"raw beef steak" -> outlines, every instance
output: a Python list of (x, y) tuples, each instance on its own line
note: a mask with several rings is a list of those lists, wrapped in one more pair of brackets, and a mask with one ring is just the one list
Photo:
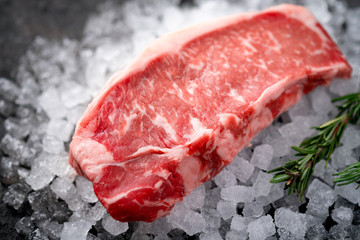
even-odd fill
[(260, 130), (269, 125), (276, 116), (290, 108), (306, 93), (319, 85), (328, 85), (333, 78), (339, 77), (348, 78), (351, 73), (351, 68), (335, 44), (309, 11), (299, 6), (283, 5), (257, 13), (246, 13), (195, 26), (163, 37), (154, 42), (123, 71), (114, 75), (94, 99), (78, 123), (70, 148), (70, 163), (79, 173), (92, 181), (96, 195), (111, 215), (119, 221), (151, 221), (168, 214), (175, 204), (202, 183), (211, 179), (230, 163), (235, 156)]

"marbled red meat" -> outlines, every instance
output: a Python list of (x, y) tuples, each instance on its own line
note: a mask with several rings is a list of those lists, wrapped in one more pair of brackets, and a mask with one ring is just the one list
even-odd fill
[(282, 5), (261, 12), (241, 14), (194, 26), (160, 38), (151, 45), (124, 70), (114, 75), (94, 99), (78, 123), (70, 148), (70, 163), (79, 173), (92, 181), (96, 195), (111, 215), (119, 221), (152, 221), (169, 213), (173, 206), (196, 187), (212, 178), (231, 162), (235, 155), (262, 129), (270, 124), (276, 116), (290, 108), (306, 93), (319, 85), (328, 85), (333, 78), (339, 77), (348, 78), (351, 73), (351, 68), (335, 44), (309, 11), (300, 6)]

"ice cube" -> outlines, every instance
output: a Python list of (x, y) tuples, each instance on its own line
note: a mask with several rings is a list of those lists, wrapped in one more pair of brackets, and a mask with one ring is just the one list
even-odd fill
[(89, 220), (89, 222), (96, 221), (94, 222), (101, 220), (106, 212), (106, 210), (101, 203), (102, 202), (97, 202), (88, 212), (86, 215), (86, 216)]
[(358, 126), (354, 125), (348, 125), (343, 134), (343, 139), (341, 139), (344, 145), (348, 150), (354, 149), (360, 146), (360, 129)]
[(253, 187), (254, 188), (255, 196), (256, 197), (264, 196), (268, 196), (270, 193), (273, 184), (270, 183), (270, 179), (271, 180), (273, 176), (264, 172), (260, 171), (257, 177)]
[(210, 208), (215, 209), (217, 207), (217, 203), (221, 198), (221, 189), (217, 187), (212, 189), (206, 192), (204, 207), (206, 208)]
[(92, 224), (82, 219), (77, 220), (79, 221), (73, 222), (68, 222), (64, 223), (64, 227), (61, 233), (61, 240), (75, 240), (73, 239), (82, 240), (86, 240), (86, 235), (87, 237), (88, 232), (91, 228)]
[(262, 240), (275, 234), (275, 226), (273, 222), (273, 218), (269, 215), (267, 215), (259, 218), (250, 223), (249, 224), (247, 229), (249, 233), (249, 236), (250, 240)]
[(333, 174), (337, 172), (336, 171), (333, 167), (332, 164), (328, 163), (327, 164), (325, 160), (321, 160), (318, 164), (316, 164), (314, 169), (314, 173), (313, 175), (320, 178), (327, 184), (330, 186), (333, 186), (334, 184), (334, 178)]
[(270, 190), (270, 193), (266, 196), (261, 196), (256, 198), (259, 204), (260, 204), (263, 206), (265, 206), (278, 200), (285, 196), (284, 189), (285, 183), (279, 183), (277, 184), (273, 184)]
[(43, 208), (39, 210), (33, 212), (31, 216), (31, 220), (33, 221), (36, 226), (40, 226), (41, 223), (45, 221), (50, 219), (51, 217), (49, 211), (45, 208)]
[(36, 229), (32, 232), (29, 234), (28, 239), (34, 239), (49, 240), (49, 238), (42, 233), (38, 227), (37, 229)]
[(87, 89), (79, 84), (78, 83), (70, 82), (66, 82), (61, 86), (60, 97), (60, 98), (66, 108), (72, 108), (78, 105), (87, 103), (91, 100), (91, 96)]
[(56, 137), (48, 135), (47, 135), (43, 138), (42, 142), (43, 146), (43, 150), (48, 153), (53, 154), (59, 155), (64, 154), (65, 149), (64, 148), (64, 143)]
[(236, 156), (233, 161), (232, 164), (227, 167), (236, 177), (238, 179), (242, 182), (244, 183), (250, 178), (253, 173), (254, 169), (254, 166), (247, 161), (247, 160), (241, 157), (237, 156)]
[(329, 96), (327, 88), (323, 87), (318, 87), (309, 94), (313, 108), (316, 113), (321, 113), (326, 114), (330, 112), (330, 111), (333, 107), (330, 96)]
[(210, 229), (219, 229), (221, 225), (221, 218), (220, 214), (216, 209), (208, 208), (203, 208), (201, 211), (201, 213), (204, 219), (207, 224), (207, 228)]
[(198, 209), (203, 207), (205, 200), (205, 187), (204, 185), (200, 185), (200, 186), (196, 188), (185, 198), (183, 203), (189, 207), (191, 209)]
[(278, 228), (283, 235), (290, 234), (290, 236), (296, 237), (301, 239), (304, 238), (306, 231), (307, 220), (305, 215), (303, 214), (294, 212), (289, 209), (283, 208), (278, 208), (275, 212), (275, 223)]
[(346, 18), (348, 27), (347, 29), (347, 33), (351, 39), (358, 42), (360, 41), (360, 37), (359, 34), (360, 28), (358, 24), (359, 17), (358, 17), (360, 13), (360, 9), (358, 8), (353, 8), (355, 9), (350, 9), (347, 11)]
[(85, 207), (88, 205), (83, 201), (81, 199), (79, 196), (80, 195), (75, 194), (77, 195), (72, 195), (64, 199), (68, 206), (70, 210), (75, 211), (80, 211)]
[(6, 184), (10, 185), (14, 183), (18, 182), (19, 178), (18, 172), (17, 171), (19, 167), (20, 161), (16, 159), (6, 157), (2, 157), (0, 160), (0, 173), (1, 181)]
[(201, 0), (201, 3), (199, 11), (196, 16), (199, 18), (193, 17), (194, 21), (198, 22), (199, 21), (206, 21), (214, 18), (215, 17), (219, 17), (223, 14), (227, 13), (228, 14), (234, 13), (234, 9), (230, 7), (229, 8), (229, 3), (226, 1), (216, 1), (218, 0), (212, 1), (205, 1)]
[(19, 121), (18, 119), (12, 118), (7, 118), (4, 123), (4, 127), (7, 133), (8, 133), (15, 138), (20, 140), (27, 136), (30, 132), (32, 126), (30, 125), (28, 121)]
[(329, 239), (349, 239), (347, 238), (348, 234), (347, 232), (342, 226), (338, 225), (334, 225), (334, 227), (333, 225), (329, 231), (329, 235), (328, 233)]
[(7, 100), (0, 99), (0, 116), (9, 117), (15, 112), (16, 107), (14, 103), (6, 101)]
[(250, 158), (251, 160), (251, 157), (253, 153), (253, 149), (252, 149), (249, 147), (245, 148), (243, 148), (235, 157), (233, 161), (235, 161), (237, 159), (242, 159), (240, 158), (247, 160), (247, 162)]
[(20, 84), (21, 88), (20, 93), (16, 99), (15, 101), (17, 104), (24, 105), (33, 105), (36, 98), (37, 97), (38, 97), (40, 93), (40, 89), (39, 85), (35, 79), (33, 75), (33, 74), (26, 70), (23, 71), (24, 66), (23, 65), (21, 66), (20, 64), (19, 69), (23, 73), (18, 72), (18, 74), (22, 74), (27, 75), (22, 79), (21, 80)]
[(11, 185), (10, 185), (4, 195), (2, 200), (8, 205), (13, 207), (14, 209), (18, 210), (24, 202), (27, 196), (31, 189), (27, 184), (23, 183), (16, 183)]
[(108, 231), (112, 236), (118, 235), (125, 232), (128, 228), (128, 224), (127, 222), (125, 223), (117, 221), (114, 219), (108, 214), (106, 214), (102, 220), (102, 225), (106, 231)]
[(360, 209), (354, 211), (353, 223), (357, 225), (360, 225)]
[(166, 217), (168, 222), (172, 224), (174, 228), (179, 228), (183, 230), (189, 235), (191, 236), (197, 233), (204, 231), (206, 227), (206, 223), (203, 217), (200, 213), (195, 212), (186, 207), (185, 205), (181, 204), (177, 204), (169, 215)]
[(98, 201), (98, 200), (94, 192), (92, 182), (84, 178), (85, 177), (78, 176), (76, 179), (76, 183), (77, 191), (83, 201), (84, 200), (85, 202), (94, 203)]
[(213, 230), (213, 231), (208, 232), (200, 234), (200, 235), (199, 239), (202, 240), (221, 240), (223, 239), (220, 234), (219, 231), (217, 231)]
[(345, 226), (351, 225), (353, 218), (353, 210), (349, 208), (343, 207), (342, 206), (333, 210), (331, 215), (332, 219), (340, 225)]
[(353, 79), (345, 81), (342, 79), (335, 79), (330, 86), (329, 90), (333, 93), (339, 96), (342, 96), (353, 93), (354, 91), (354, 89), (358, 89), (359, 82), (354, 79), (356, 78), (351, 78)]
[(172, 227), (171, 224), (166, 221), (166, 218), (160, 218), (155, 221), (151, 223), (147, 223), (143, 222), (139, 223), (138, 229), (137, 230), (142, 232), (144, 233), (158, 235), (162, 234), (166, 234), (170, 231)]
[(226, 220), (230, 218), (236, 214), (237, 205), (235, 203), (228, 201), (220, 200), (217, 205), (217, 209), (223, 219)]
[(316, 165), (315, 164), (313, 175), (316, 177), (320, 177), (318, 178), (324, 179), (325, 174), (326, 170), (326, 161), (324, 160), (319, 161)]
[(81, 105), (78, 105), (72, 108), (68, 109), (67, 110), (66, 114), (66, 118), (70, 124), (71, 123), (74, 127), (75, 126), (77, 121), (81, 118), (87, 107), (86, 103)]
[(335, 202), (336, 198), (334, 190), (332, 189), (327, 185), (321, 182), (317, 179), (314, 179), (310, 184), (307, 191), (306, 196), (306, 197), (310, 199), (310, 200), (307, 206), (307, 213), (309, 213), (313, 215), (324, 219), (325, 220), (328, 215), (328, 210), (331, 205)]
[[(320, 217), (314, 216), (310, 214), (306, 214), (307, 222), (307, 226), (309, 227), (314, 225), (321, 224), (324, 222), (324, 219)], [(298, 208), (294, 207), (293, 209), (294, 211), (298, 211)]]
[(101, 59), (91, 58), (88, 62), (86, 66), (85, 79), (86, 77), (88, 89), (95, 94), (103, 85), (105, 80), (108, 76), (107, 71), (107, 67), (108, 63), (105, 61)]
[(58, 89), (54, 88), (56, 87), (51, 87), (45, 91), (39, 96), (38, 101), (40, 105), (45, 111), (48, 117), (53, 118), (57, 118), (59, 119), (65, 116), (66, 116), (66, 110), (61, 101)]
[(46, 134), (52, 137), (54, 137), (63, 142), (69, 141), (70, 137), (74, 127), (73, 124), (68, 121), (64, 119), (52, 119), (48, 124)]
[(39, 154), (40, 150), (35, 148), (37, 146), (32, 147), (29, 145), (33, 145), (28, 141), (29, 144), (24, 148), (22, 154), (22, 158), (20, 160), (21, 165), (25, 167), (30, 167), (33, 163), (33, 161), (36, 155)]
[(51, 190), (47, 187), (38, 191), (34, 191), (30, 193), (27, 197), (29, 203), (31, 207), (34, 211), (37, 211), (46, 208), (50, 205), (56, 200), (55, 196)]
[(184, 219), (180, 224), (181, 228), (182, 229), (189, 235), (191, 236), (199, 232), (204, 231), (206, 227), (206, 223), (204, 219), (201, 214), (198, 213), (193, 211), (191, 211), (187, 213)]
[(335, 186), (335, 193), (341, 196), (354, 204), (360, 204), (360, 192), (357, 188), (358, 184), (354, 183), (353, 183), (342, 186)]
[(42, 232), (51, 239), (59, 239), (61, 235), (61, 233), (64, 227), (65, 226), (54, 221), (50, 221), (46, 220), (47, 221), (42, 221), (39, 225), (39, 227), (41, 231)]
[(146, 30), (139, 30), (135, 32), (134, 33), (132, 36), (132, 40), (134, 43), (134, 48), (135, 46), (134, 52), (138, 54), (139, 53), (143, 51), (148, 45), (156, 39), (156, 34), (151, 30), (150, 30), (144, 29)]
[(68, 220), (72, 213), (68, 208), (67, 204), (64, 202), (63, 201), (59, 202), (56, 201), (49, 204), (48, 209), (51, 215), (52, 219), (52, 220), (62, 223)]
[(305, 0), (305, 5), (315, 16), (319, 21), (323, 24), (327, 23), (330, 19), (331, 17), (331, 15), (329, 11), (329, 7), (327, 2), (326, 1), (316, 0)]
[(327, 239), (328, 234), (323, 224), (321, 223), (319, 224), (313, 225), (308, 228), (305, 236), (307, 240), (308, 239), (318, 240)]
[(17, 170), (17, 172), (19, 176), (20, 179), (25, 179), (30, 173), (30, 171), (22, 167), (19, 167)]
[(152, 238), (145, 233), (139, 231), (135, 231), (132, 235), (131, 240), (152, 240)]
[[(358, 161), (351, 155), (352, 151), (347, 147), (349, 146), (345, 145), (335, 149), (335, 150), (331, 157), (331, 164), (334, 168), (338, 170), (343, 169), (351, 164), (355, 163)], [(318, 164), (315, 166), (316, 167)]]
[(335, 202), (334, 207), (335, 209), (341, 207), (341, 206), (346, 208), (350, 208), (353, 212), (355, 210), (355, 206), (357, 206), (353, 204), (344, 198), (340, 196), (338, 196), (336, 201)]
[(2, 139), (0, 143), (0, 149), (5, 153), (11, 157), (15, 158), (20, 159), (24, 150), (25, 146), (25, 143), (13, 137), (8, 134), (6, 134)]
[(291, 119), (291, 120), (295, 120), (297, 116), (307, 116), (311, 109), (310, 101), (308, 97), (309, 96), (303, 96), (299, 101), (299, 102), (289, 109), (288, 113)]
[[(274, 150), (273, 155), (276, 158), (285, 156), (289, 154), (291, 149), (290, 146), (286, 140), (281, 136), (280, 137), (274, 138), (273, 138), (269, 144), (271, 145)], [(272, 162), (274, 162), (273, 160)]]
[(254, 152), (251, 159), (250, 163), (264, 170), (268, 170), (270, 164), (273, 157), (274, 150), (273, 149), (269, 144), (265, 144), (255, 147)]
[(359, 239), (360, 234), (360, 230), (359, 226), (355, 225), (352, 225), (346, 228), (345, 229), (347, 230), (349, 238), (352, 239)]
[(179, 8), (171, 6), (164, 9), (163, 14), (163, 22), (165, 29), (166, 32), (174, 31), (180, 28), (184, 23), (184, 19), (185, 15), (181, 12)]
[(230, 227), (231, 230), (234, 230), (240, 232), (246, 231), (248, 224), (248, 220), (244, 217), (237, 214), (232, 218), (232, 219)]
[(70, 165), (68, 162), (68, 155), (56, 155), (50, 154), (52, 155), (46, 155), (46, 160), (47, 158), (46, 164), (46, 168), (50, 170), (52, 173), (61, 178), (66, 178), (71, 181), (73, 181), (77, 175), (75, 171)]
[(31, 170), (29, 175), (26, 179), (26, 183), (27, 183), (33, 188), (31, 189), (37, 190), (41, 189), (48, 185), (53, 179), (54, 178), (54, 174), (50, 172), (47, 168), (38, 166), (40, 167), (33, 167)]
[(258, 218), (264, 214), (264, 210), (262, 204), (261, 204), (257, 202), (253, 202), (249, 203), (245, 203), (245, 205), (242, 212), (244, 217), (251, 217)]
[[(92, 47), (97, 46), (102, 42), (107, 39), (111, 38), (111, 34), (115, 32), (116, 34), (120, 30), (126, 29), (126, 26), (116, 26), (121, 29), (114, 29), (114, 25), (119, 21), (119, 15), (124, 11), (116, 11), (118, 7), (114, 3), (110, 2), (105, 2), (99, 6), (99, 10), (97, 14), (93, 14), (89, 16), (89, 18), (86, 23), (84, 29), (84, 42)], [(127, 32), (122, 32), (124, 33), (119, 35), (125, 35)], [(124, 17), (127, 15), (126, 13)]]
[(30, 217), (23, 217), (15, 224), (15, 228), (18, 233), (25, 235), (29, 235), (34, 229), (34, 223), (32, 222)]
[(222, 188), (225, 187), (233, 186), (237, 184), (237, 181), (235, 175), (230, 171), (226, 169), (225, 169), (219, 173), (219, 174), (215, 176), (214, 180), (217, 186)]
[(315, 130), (309, 128), (311, 127), (308, 117), (298, 116), (293, 121), (282, 126), (279, 129), (280, 134), (286, 139), (289, 145), (293, 145), (298, 146), (305, 138), (310, 136), (314, 131)]
[(171, 240), (167, 234), (161, 233), (163, 234), (159, 234), (155, 236), (154, 240)]
[(16, 84), (9, 80), (5, 78), (1, 77), (0, 80), (0, 96), (6, 100), (12, 102), (18, 97), (20, 93), (20, 89), (19, 88)]
[(225, 239), (228, 240), (233, 240), (246, 239), (248, 238), (248, 234), (247, 231), (237, 232), (239, 231), (231, 230), (226, 233)]
[[(157, 9), (154, 5), (150, 4), (141, 4), (141, 1), (137, 2), (126, 2), (128, 3), (123, 6), (124, 11), (128, 13), (129, 14), (125, 14), (125, 24), (129, 27), (133, 29), (139, 30), (144, 28), (153, 29), (154, 25), (157, 23), (159, 24), (156, 18), (154, 18), (154, 17), (159, 9), (159, 6)], [(144, 12), (150, 12), (148, 11), (152, 12), (152, 17), (147, 14), (144, 14)], [(164, 9), (161, 6), (160, 9)], [(153, 10), (149, 10), (149, 8), (151, 9)]]
[(70, 198), (71, 196), (76, 194), (76, 189), (72, 182), (70, 180), (62, 178), (57, 178), (51, 183), (50, 187), (53, 192), (59, 197), (64, 200)]
[(86, 240), (102, 240), (100, 238), (96, 236), (89, 232), (86, 238)]
[(221, 197), (225, 200), (226, 200), (230, 201), (234, 203), (245, 202), (249, 202), (253, 201), (254, 197), (254, 189), (251, 187), (249, 187), (237, 185), (238, 186), (233, 186), (221, 189)]

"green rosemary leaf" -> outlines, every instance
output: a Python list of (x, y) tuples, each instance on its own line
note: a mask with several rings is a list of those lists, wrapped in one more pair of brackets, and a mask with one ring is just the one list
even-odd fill
[(319, 129), (323, 129), (333, 125), (334, 124), (338, 122), (340, 117), (337, 117), (337, 118), (330, 120), (326, 122), (318, 127)]
[(275, 175), (274, 178), (273, 178), (269, 181), (272, 183), (278, 183), (286, 181), (292, 177), (287, 174), (278, 174), (280, 175)]
[(303, 148), (295, 146), (291, 146), (292, 149), (302, 154), (314, 154), (318, 151), (314, 148), (315, 149), (309, 148)]
[[(360, 93), (354, 93), (337, 98), (332, 100), (332, 102), (342, 102), (337, 106), (338, 112), (336, 118), (330, 120), (317, 127), (312, 127), (318, 131), (315, 136), (306, 139), (298, 146), (292, 146), (292, 149), (296, 152), (295, 156), (299, 158), (288, 162), (282, 166), (269, 171), (269, 173), (275, 173), (274, 177), (269, 181), (273, 183), (285, 182), (289, 189), (289, 194), (296, 193), (302, 199), (307, 187), (315, 166), (321, 159), (325, 159), (327, 164), (336, 148), (339, 144), (348, 123), (355, 124), (360, 120)], [(334, 174), (336, 177), (335, 182), (340, 185), (344, 185), (353, 182), (360, 181), (360, 161), (359, 164), (353, 164), (340, 173)]]
[(339, 186), (349, 184), (355, 182), (360, 181), (360, 162), (349, 165), (349, 166), (342, 171), (343, 172), (335, 173), (334, 176), (338, 176), (338, 178), (335, 178), (334, 182), (337, 183), (338, 183)]

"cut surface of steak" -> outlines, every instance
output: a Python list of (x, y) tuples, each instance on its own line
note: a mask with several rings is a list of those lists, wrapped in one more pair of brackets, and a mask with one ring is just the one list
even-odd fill
[(351, 68), (335, 44), (308, 10), (295, 5), (280, 5), (261, 12), (245, 13), (194, 26), (165, 36), (155, 41), (123, 71), (115, 74), (93, 100), (78, 123), (70, 148), (70, 163), (79, 173), (92, 181), (96, 195), (112, 217), (120, 221), (152, 221), (169, 213), (176, 202), (180, 201), (196, 187), (212, 178), (231, 162), (238, 152), (262, 129), (270, 124), (276, 116), (290, 108), (306, 93), (319, 85), (328, 85), (332, 79), (337, 77), (348, 78), (351, 73)]

